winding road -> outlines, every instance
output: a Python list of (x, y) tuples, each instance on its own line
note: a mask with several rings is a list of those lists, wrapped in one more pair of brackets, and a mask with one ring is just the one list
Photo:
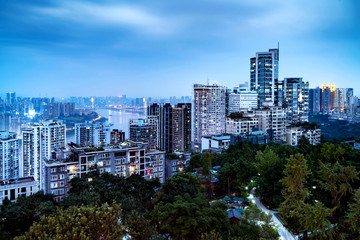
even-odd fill
[(266, 208), (261, 202), (259, 198), (255, 197), (254, 196), (255, 187), (250, 192), (248, 199), (258, 207), (264, 212), (267, 214), (271, 214), (272, 216), (272, 220), (275, 224), (279, 234), (281, 240), (296, 240), (296, 239), (283, 225), (275, 215), (276, 211), (273, 211)]

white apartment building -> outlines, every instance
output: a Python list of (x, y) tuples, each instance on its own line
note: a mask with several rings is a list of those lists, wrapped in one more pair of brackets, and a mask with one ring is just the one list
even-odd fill
[(21, 162), (19, 149), (20, 145), (20, 139), (18, 139), (16, 133), (10, 132), (1, 131), (0, 134), (0, 180), (12, 179), (22, 177), (22, 166)]
[(237, 93), (231, 93), (229, 96), (229, 103), (228, 110), (229, 114), (235, 112), (240, 112), (241, 109), (247, 109), (249, 110), (258, 108), (258, 93), (255, 91), (240, 91)]
[(230, 144), (230, 135), (208, 135), (206, 136), (202, 136), (202, 140), (201, 151), (207, 150), (209, 151), (220, 152), (223, 150), (229, 149), (228, 148)]
[(308, 139), (310, 144), (314, 145), (322, 143), (321, 142), (321, 131), (319, 127), (314, 128), (298, 127), (288, 127), (286, 130), (286, 140), (287, 144), (292, 146), (296, 146), (298, 145), (298, 141), (300, 140), (302, 136), (304, 136)]
[(247, 133), (252, 132), (254, 128), (259, 128), (259, 119), (255, 115), (253, 112), (243, 112), (239, 113), (239, 116), (232, 116), (235, 114), (226, 117), (226, 133), (231, 134), (243, 133)]
[(259, 121), (259, 130), (264, 131), (262, 132), (267, 132), (268, 129), (272, 129), (273, 131), (275, 141), (276, 140), (285, 141), (286, 139), (286, 130), (285, 121), (286, 117), (284, 108), (280, 106), (273, 106), (272, 102), (263, 102), (263, 106), (258, 109), (255, 110), (255, 115), (258, 117)]
[(20, 178), (8, 180), (0, 181), (0, 205), (2, 205), (4, 200), (7, 199), (11, 201), (11, 202), (15, 202), (18, 197), (23, 196), (29, 196), (37, 192), (38, 190), (37, 186), (37, 182), (31, 177), (26, 177), (24, 178)]
[(60, 121), (51, 120), (41, 121), (34, 124), (28, 129), (23, 132), (23, 176), (33, 176), (35, 181), (37, 181), (39, 190), (43, 189), (43, 179), (41, 179), (41, 174), (43, 170), (43, 161), (47, 161), (47, 160), (52, 158), (52, 153), (57, 149), (65, 148), (66, 140), (66, 127), (64, 123)]
[[(88, 150), (92, 148), (81, 147), (77, 147), (64, 151), (60, 151), (56, 158), (44, 163), (43, 178), (45, 182), (44, 192), (53, 194), (55, 200), (60, 201), (67, 195), (70, 188), (70, 180), (75, 177), (81, 177), (90, 172), (97, 170), (101, 173), (106, 172), (110, 174), (126, 177), (137, 174), (143, 177), (147, 180), (158, 178), (162, 184), (165, 180), (165, 152), (156, 150), (147, 150), (146, 144), (142, 143), (129, 142), (123, 143), (117, 146), (104, 147), (104, 150)], [(70, 161), (66, 160), (69, 155), (77, 156)]]
[(226, 87), (215, 85), (217, 84), (212, 85), (194, 84), (194, 95), (192, 107), (192, 146), (195, 151), (201, 151), (201, 140), (202, 136), (208, 135), (219, 134), (225, 133), (226, 123), (225, 116), (226, 118), (225, 105), (226, 100), (225, 96), (226, 92)]
[(75, 124), (75, 143), (81, 146), (96, 146), (96, 147), (105, 145), (109, 145), (111, 142), (111, 129), (109, 125), (106, 125), (102, 123), (96, 123), (92, 121), (87, 121), (84, 123), (79, 123)]

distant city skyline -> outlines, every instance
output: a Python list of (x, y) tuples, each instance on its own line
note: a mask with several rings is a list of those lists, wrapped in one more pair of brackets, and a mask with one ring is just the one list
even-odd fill
[(244, 82), (250, 82), (250, 60), (255, 54), (273, 48), (280, 42), (279, 65), (279, 79), (300, 77), (309, 82), (311, 88), (325, 84), (333, 84), (337, 87), (346, 88), (354, 88), (354, 95), (360, 95), (360, 57), (360, 36), (359, 19), (360, 5), (359, 1), (322, 0), (314, 1), (306, 0), (284, 1), (280, 0), (264, 1), (239, 1), (227, 0), (166, 2), (153, 0), (147, 1), (115, 1), (111, 0), (95, 1), (30, 1), (20, 0), (0, 2), (0, 82), (2, 94), (15, 91), (18, 96), (40, 97), (103, 96), (118, 96), (124, 94), (130, 97), (153, 96), (163, 97), (192, 95), (192, 88), (195, 83), (206, 84), (207, 80), (232, 88)]

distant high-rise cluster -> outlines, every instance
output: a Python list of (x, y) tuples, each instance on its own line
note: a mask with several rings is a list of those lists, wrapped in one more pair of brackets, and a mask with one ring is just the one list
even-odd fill
[(358, 105), (358, 99), (353, 94), (353, 88), (337, 88), (333, 85), (326, 84), (319, 87), (317, 87), (309, 90), (309, 110), (311, 114), (317, 114), (321, 113), (325, 114), (336, 113), (347, 113), (351, 115), (356, 113)]

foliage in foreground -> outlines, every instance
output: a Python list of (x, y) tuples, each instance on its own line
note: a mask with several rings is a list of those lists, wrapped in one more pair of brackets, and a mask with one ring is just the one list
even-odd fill
[(101, 206), (90, 207), (82, 206), (80, 207), (72, 206), (65, 210), (62, 208), (58, 209), (53, 216), (45, 216), (41, 217), (40, 221), (35, 223), (23, 236), (14, 238), (15, 240), (36, 239), (47, 239), (78, 240), (107, 239), (109, 240), (114, 239), (120, 239), (125, 236), (125, 229), (121, 222), (121, 216), (122, 212), (120, 205), (113, 203), (111, 206), (106, 203)]

